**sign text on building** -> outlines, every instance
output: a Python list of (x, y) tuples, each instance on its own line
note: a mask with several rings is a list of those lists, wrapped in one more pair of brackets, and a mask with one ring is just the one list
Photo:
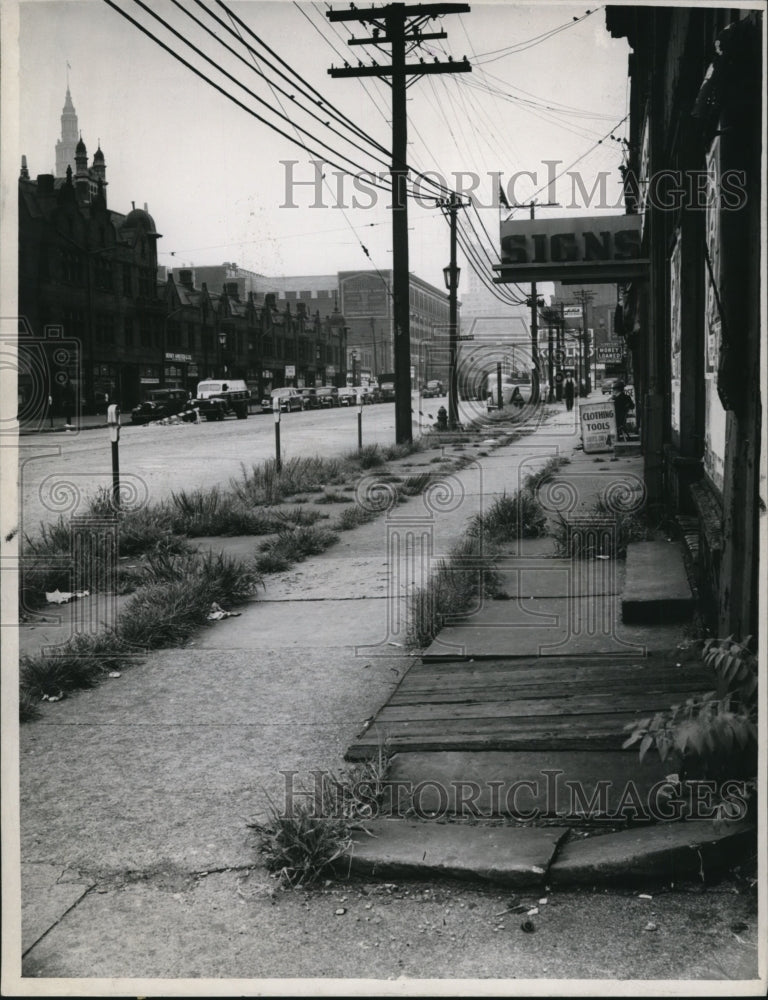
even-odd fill
[(500, 264), (493, 265), (498, 274), (496, 283), (538, 280), (555, 280), (599, 283), (645, 277), (649, 261), (640, 259), (641, 236), (640, 217), (635, 215), (610, 216), (606, 215), (554, 219), (508, 220), (500, 224)]

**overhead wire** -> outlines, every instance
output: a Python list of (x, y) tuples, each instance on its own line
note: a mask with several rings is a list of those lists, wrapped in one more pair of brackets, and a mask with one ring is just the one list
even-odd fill
[[(382, 274), (381, 271), (374, 261), (368, 248), (363, 242), (359, 234), (347, 215), (343, 205), (336, 205), (341, 209), (343, 218), (357, 241), (364, 255), (373, 267), (376, 273), (382, 282), (392, 302), (394, 302), (394, 296), (391, 287)], [(323, 182), (330, 191), (330, 186), (323, 176)], [(276, 96), (276, 99), (281, 106), (280, 98)]]
[[(277, 125), (265, 118), (253, 109), (249, 107), (191, 63), (126, 11), (122, 9), (112, 0), (104, 0), (109, 6), (193, 73), (237, 106), (273, 131), (315, 156), (330, 164), (348, 172), (347, 168), (342, 167), (339, 163), (289, 135)], [(340, 152), (339, 157), (364, 173), (376, 175)], [(332, 148), (302, 127), (296, 126), (303, 132), (326, 149)], [(235, 80), (238, 86), (262, 103), (266, 103), (242, 84)], [(208, 61), (213, 62), (193, 44), (182, 39), (198, 54)], [(153, 16), (157, 16), (143, 4), (142, 0), (132, 1), (147, 10)], [(371, 181), (372, 185), (386, 189), (383, 185)], [(163, 22), (177, 37), (179, 33)], [(217, 67), (225, 76), (232, 77), (227, 72)]]
[(580, 17), (573, 17), (570, 21), (531, 38), (507, 47), (478, 54), (479, 65), (497, 61), (509, 55), (520, 53), (536, 46), (581, 22), (603, 7), (587, 10), (585, 14)]

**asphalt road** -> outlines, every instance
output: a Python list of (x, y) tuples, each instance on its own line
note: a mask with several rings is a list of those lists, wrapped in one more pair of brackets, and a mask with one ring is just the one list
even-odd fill
[[(244, 421), (235, 418), (198, 424), (122, 426), (119, 447), (120, 476), (128, 502), (157, 502), (172, 491), (226, 485), (242, 471), (275, 455), (274, 417), (270, 414), (255, 413)], [(21, 438), (19, 461), (20, 530), (31, 534), (39, 531), (40, 522), (54, 522), (60, 514), (67, 517), (84, 511), (88, 498), (111, 484), (111, 443), (106, 427), (73, 433), (40, 433)], [(333, 456), (357, 449), (357, 407), (338, 408), (283, 414), (281, 418), (281, 450), (283, 459), (309, 455)], [(395, 442), (395, 411), (392, 402), (363, 407), (363, 444), (389, 445)], [(433, 424), (439, 407), (446, 404), (445, 397), (423, 400), (421, 424), (426, 432)], [(471, 419), (485, 411), (479, 403), (463, 403), (461, 419)], [(414, 397), (413, 438), (420, 435), (418, 400)]]

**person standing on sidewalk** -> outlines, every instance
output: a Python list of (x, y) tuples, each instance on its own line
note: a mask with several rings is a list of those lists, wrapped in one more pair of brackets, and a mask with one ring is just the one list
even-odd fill
[(617, 380), (613, 386), (613, 401), (616, 419), (617, 435), (618, 440), (625, 441), (629, 439), (626, 423), (628, 414), (634, 407), (634, 402), (629, 394), (625, 392), (625, 385), (623, 381)]
[(573, 408), (574, 400), (574, 394), (575, 388), (573, 380), (569, 375), (565, 383), (563, 391), (567, 410), (569, 411)]

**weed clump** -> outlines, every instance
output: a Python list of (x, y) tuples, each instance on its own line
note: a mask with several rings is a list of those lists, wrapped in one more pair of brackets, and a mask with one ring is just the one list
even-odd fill
[(431, 642), (449, 619), (467, 610), (476, 601), (495, 596), (499, 592), (500, 580), (498, 572), (494, 569), (495, 551), (480, 535), (467, 533), (450, 552), (447, 558), (440, 561), (425, 587), (414, 592), (410, 599), (407, 632), (407, 643), (410, 648), (423, 648)]
[(381, 746), (376, 758), (361, 763), (339, 773), (321, 774), (312, 792), (293, 799), (289, 809), (281, 813), (270, 799), (266, 822), (252, 821), (247, 825), (257, 833), (259, 851), (269, 871), (277, 875), (285, 885), (295, 887), (310, 886), (327, 877), (340, 874), (340, 861), (351, 846), (352, 831), (376, 813), (386, 790), (390, 756), (387, 746)]
[(309, 526), (301, 526), (294, 528), (282, 528), (276, 537), (264, 543), (256, 560), (256, 567), (261, 573), (282, 571), (294, 563), (324, 551), (338, 540), (338, 535), (332, 529)]

